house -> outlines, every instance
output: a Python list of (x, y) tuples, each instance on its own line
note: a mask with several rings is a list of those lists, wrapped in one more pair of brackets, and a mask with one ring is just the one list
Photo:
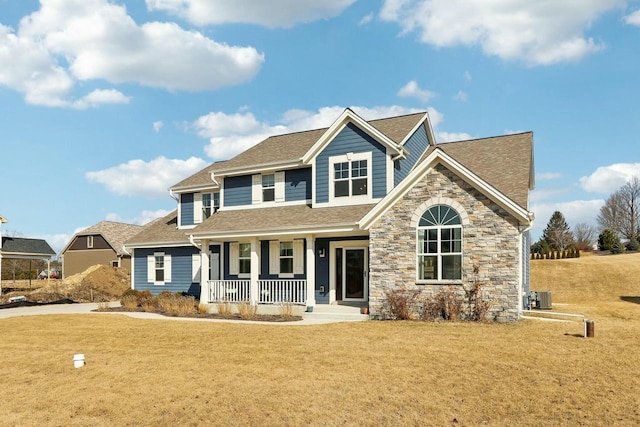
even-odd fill
[(414, 289), (429, 295), (448, 285), (462, 292), (462, 285), (477, 279), (487, 284), (485, 291), (494, 302), (492, 313), (499, 320), (510, 321), (519, 318), (529, 285), (528, 258), (533, 215), (529, 210), (529, 192), (533, 187), (533, 136), (531, 132), (443, 144), (436, 144), (427, 112), (367, 121), (347, 108), (329, 128), (272, 136), (228, 161), (214, 163), (172, 187), (169, 192), (179, 201), (175, 212), (153, 222), (126, 243), (127, 250), (133, 254), (132, 288), (158, 293), (163, 290), (188, 292), (199, 296), (201, 303), (248, 301), (255, 304), (275, 304), (285, 301), (308, 306), (341, 303), (368, 304), (372, 316), (378, 316), (388, 291), (399, 288)]
[[(45, 240), (41, 239), (24, 238), (3, 236), (0, 239), (0, 292), (1, 290), (1, 271), (3, 259), (14, 259), (37, 260), (37, 261), (44, 260), (50, 261), (51, 257), (55, 256), (55, 252)], [(0, 222), (6, 222), (5, 218), (0, 217)]]
[(91, 266), (98, 264), (122, 268), (127, 271), (131, 271), (131, 255), (124, 250), (124, 242), (139, 232), (144, 227), (137, 225), (108, 221), (102, 221), (75, 234), (65, 247), (61, 253), (63, 260), (63, 277), (67, 277), (84, 271)]

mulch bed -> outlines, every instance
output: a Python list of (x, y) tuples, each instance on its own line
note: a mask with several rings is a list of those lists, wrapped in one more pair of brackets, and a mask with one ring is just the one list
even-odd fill
[[(243, 318), (238, 314), (223, 315), (216, 313), (199, 313), (195, 312), (190, 316), (186, 316), (192, 318), (213, 319), (236, 320), (258, 321), (265, 322), (285, 322), (298, 321), (302, 320), (302, 316), (297, 316), (285, 317), (281, 315), (256, 314), (254, 318), (249, 319)], [(105, 310), (95, 310), (93, 311), (112, 312), (147, 312), (141, 308), (134, 310), (121, 307), (110, 307)], [(184, 316), (180, 316), (160, 311), (156, 311), (151, 313), (153, 313), (162, 315), (168, 317), (186, 317)]]

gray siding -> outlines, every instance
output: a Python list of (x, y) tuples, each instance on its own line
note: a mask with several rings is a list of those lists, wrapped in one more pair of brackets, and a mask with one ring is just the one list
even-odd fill
[(408, 153), (406, 158), (396, 161), (394, 165), (394, 186), (398, 185), (408, 174), (427, 148), (429, 143), (424, 125), (421, 125), (416, 131), (407, 141), (404, 146)]
[(312, 186), (311, 188), (312, 175), (311, 168), (307, 168), (303, 169), (285, 170), (285, 201), (291, 201), (310, 200), (312, 197)]
[[(176, 248), (134, 249), (134, 289), (142, 291), (148, 290), (155, 295), (163, 291), (178, 292), (186, 292), (199, 298), (200, 292), (200, 284), (192, 283), (192, 254), (200, 252), (194, 247), (180, 247)], [(172, 268), (171, 269), (171, 282), (164, 285), (155, 285), (147, 281), (147, 256), (155, 254), (153, 252), (163, 252), (171, 257)]]
[(252, 175), (246, 175), (242, 176), (224, 178), (224, 206), (234, 206), (251, 205), (252, 201)]
[(180, 224), (181, 226), (192, 225), (194, 224), (194, 193), (186, 193), (180, 195), (180, 201), (181, 211)]
[(329, 157), (345, 154), (349, 152), (358, 153), (372, 151), (372, 165), (370, 165), (372, 176), (372, 194), (374, 198), (383, 198), (386, 194), (386, 148), (379, 143), (363, 131), (350, 122), (329, 144), (316, 158), (316, 203), (323, 203), (328, 202), (329, 194)]

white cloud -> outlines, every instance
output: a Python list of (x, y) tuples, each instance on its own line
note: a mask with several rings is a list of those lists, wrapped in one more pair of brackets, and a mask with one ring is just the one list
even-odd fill
[(120, 215), (116, 213), (110, 213), (106, 215), (105, 219), (108, 221), (121, 222), (131, 224), (144, 225), (158, 218), (163, 217), (167, 215), (172, 211), (169, 210), (160, 209), (158, 210), (146, 210), (142, 211), (139, 215), (133, 218), (124, 218)]
[(373, 13), (369, 13), (369, 14), (365, 16), (359, 21), (359, 25), (366, 25), (372, 22), (374, 15)]
[(638, 10), (630, 14), (625, 17), (625, 21), (626, 23), (631, 25), (640, 26), (640, 10)]
[[(206, 155), (214, 159), (227, 159), (247, 149), (270, 136), (287, 133), (329, 127), (346, 108), (340, 106), (322, 107), (317, 111), (312, 111), (292, 109), (285, 112), (280, 119), (280, 123), (272, 125), (265, 122), (261, 122), (250, 112), (245, 109), (241, 112), (233, 114), (228, 114), (221, 112), (213, 112), (199, 118), (190, 125), (201, 137), (209, 139), (210, 143), (205, 148)], [(380, 106), (371, 108), (365, 107), (350, 107), (355, 113), (368, 120), (414, 113), (422, 110), (397, 106)], [(429, 113), (432, 123), (439, 123), (442, 119), (442, 115), (433, 108), (428, 108)]]
[(634, 176), (640, 177), (640, 163), (619, 163), (597, 168), (595, 172), (588, 176), (581, 177), (580, 182), (583, 189), (588, 192), (607, 193), (613, 193), (630, 180)]
[(164, 125), (165, 124), (161, 121), (155, 121), (152, 126), (155, 133), (159, 133), (162, 128)]
[(471, 73), (467, 70), (466, 72), (465, 70), (464, 76), (465, 82), (470, 83), (472, 79)]
[(579, 200), (555, 203), (532, 203), (530, 209), (535, 215), (534, 226), (532, 230), (532, 235), (535, 241), (540, 237), (550, 218), (554, 211), (559, 211), (562, 213), (570, 227), (572, 227), (579, 223), (585, 223), (590, 225), (597, 226), (597, 216), (601, 207), (605, 204), (603, 199), (595, 199), (593, 200)]
[(454, 133), (442, 131), (437, 131), (435, 136), (438, 143), (443, 143), (468, 140), (473, 138), (470, 134), (462, 132)]
[(398, 96), (403, 97), (411, 97), (416, 98), (425, 103), (432, 99), (435, 95), (433, 92), (426, 90), (420, 88), (415, 80), (411, 80), (404, 86), (398, 91)]
[(455, 100), (463, 101), (467, 101), (468, 99), (468, 95), (465, 91), (461, 90), (459, 90), (454, 97)]
[(547, 180), (555, 180), (560, 179), (564, 177), (563, 174), (554, 172), (545, 172), (547, 173), (542, 173), (536, 174), (536, 180), (542, 181)]
[(624, 6), (625, 0), (567, 0), (563, 1), (497, 0), (489, 2), (485, 0), (385, 0), (380, 13), (381, 19), (398, 23), (404, 33), (418, 31), (421, 41), (438, 47), (467, 46), (480, 46), (485, 53), (509, 60), (517, 60), (532, 65), (546, 65), (569, 61), (575, 61), (604, 48), (604, 44), (595, 41), (590, 37), (585, 37), (584, 33), (599, 16), (610, 10)]
[(149, 22), (139, 25), (128, 15), (125, 7), (105, 0), (41, 0), (39, 10), (22, 19), (17, 31), (0, 24), (0, 84), (23, 93), (28, 103), (55, 107), (88, 108), (107, 103), (114, 104), (129, 102), (129, 98), (115, 90), (99, 89), (77, 100), (71, 99), (78, 82), (95, 81), (115, 83), (133, 83), (170, 90), (209, 90), (241, 83), (255, 77), (264, 61), (264, 56), (251, 47), (236, 47), (214, 41), (197, 32), (184, 30), (174, 23)]
[(99, 171), (88, 172), (84, 175), (89, 181), (103, 184), (109, 191), (118, 195), (133, 196), (140, 196), (152, 198), (159, 198), (167, 196), (169, 188), (181, 180), (197, 172), (206, 166), (207, 162), (199, 158), (193, 157), (186, 160), (174, 159), (168, 159), (164, 157), (159, 157), (148, 162), (141, 160), (132, 160), (123, 164)]
[(234, 23), (243, 23), (256, 24), (272, 28), (287, 28), (299, 23), (305, 23), (335, 17), (357, 0), (325, 0), (321, 1), (277, 0), (264, 1), (244, 0), (145, 0), (148, 10), (160, 10), (180, 16), (192, 23), (199, 25)]

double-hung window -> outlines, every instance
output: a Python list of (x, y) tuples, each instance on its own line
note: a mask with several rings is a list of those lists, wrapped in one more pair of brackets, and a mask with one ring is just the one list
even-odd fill
[(280, 274), (293, 274), (294, 255), (293, 242), (291, 241), (279, 242), (279, 260), (280, 268), (279, 270)]
[(267, 174), (262, 176), (262, 202), (271, 202), (275, 200), (275, 174)]
[(370, 197), (371, 167), (371, 152), (365, 153), (352, 153), (342, 156), (337, 156), (330, 158), (330, 193), (332, 198), (365, 197)]
[(156, 252), (147, 256), (147, 281), (156, 285), (162, 285), (171, 282), (171, 255), (163, 252)]
[(164, 272), (165, 266), (164, 259), (164, 255), (156, 255), (154, 256), (155, 262), (155, 281), (158, 282), (164, 282)]
[(238, 271), (239, 275), (245, 276), (249, 276), (251, 272), (251, 243), (239, 243), (238, 248)]
[(441, 281), (460, 281), (462, 277), (462, 223), (459, 215), (452, 207), (445, 205), (436, 205), (427, 210), (420, 219), (417, 229), (417, 280), (422, 282)]
[(206, 193), (202, 194), (202, 205), (203, 215), (204, 219), (208, 218), (211, 216), (212, 212), (212, 194), (210, 193)]

